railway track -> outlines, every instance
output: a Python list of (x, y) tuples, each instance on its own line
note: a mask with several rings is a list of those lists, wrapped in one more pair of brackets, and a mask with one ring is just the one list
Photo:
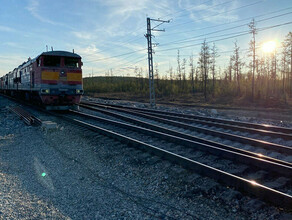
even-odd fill
[[(287, 208), (291, 208), (292, 202), (291, 180), (292, 168), (291, 164), (283, 164), (279, 161), (269, 161), (268, 158), (258, 158), (245, 154), (235, 152), (231, 150), (223, 149), (207, 144), (201, 143), (184, 138), (162, 132), (156, 131), (122, 122), (72, 110), (69, 116), (62, 116), (74, 123), (102, 133), (125, 143), (141, 148), (157, 155), (163, 157), (188, 168), (192, 169), (201, 174), (212, 178), (227, 185), (256, 196), (275, 205)], [(256, 177), (259, 173), (265, 173), (255, 181), (252, 177)], [(154, 140), (155, 144), (151, 144)]]
[(214, 126), (226, 129), (241, 131), (246, 132), (256, 133), (262, 135), (268, 135), (277, 138), (282, 138), (286, 140), (292, 140), (292, 129), (283, 127), (268, 125), (259, 124), (243, 122), (209, 117), (205, 117), (196, 115), (177, 113), (156, 110), (131, 107), (118, 105), (104, 104), (93, 102), (83, 102), (80, 104), (93, 105), (103, 105), (109, 107), (113, 107), (121, 109), (126, 109), (144, 113), (149, 115), (158, 116), (168, 119), (173, 120), (190, 123), (194, 123), (201, 124), (209, 126)]
[[(166, 119), (163, 115), (158, 116), (154, 116), (145, 112), (141, 112), (127, 109), (108, 106), (107, 105), (88, 103), (90, 104), (80, 104), (80, 106), (94, 111), (98, 111), (111, 115), (115, 114), (117, 118), (118, 117), (124, 117), (115, 112), (120, 112), (125, 113), (124, 116), (130, 116), (128, 117), (137, 116), (140, 120), (147, 119), (152, 120), (148, 123), (158, 122), (164, 125), (169, 125), (174, 126), (174, 129), (178, 129), (181, 128), (217, 137), (246, 144), (252, 145), (258, 148), (261, 148), (278, 152), (289, 155), (292, 155), (292, 147), (273, 143), (257, 139), (251, 138), (244, 136), (234, 134), (216, 130), (211, 128), (206, 128), (194, 125), (191, 125), (187, 123), (175, 120)], [(134, 121), (130, 117), (128, 120)], [(263, 154), (258, 154), (259, 158)], [(107, 109), (103, 112), (102, 109)], [(141, 125), (141, 122), (135, 122), (138, 123)], [(113, 111), (107, 111), (111, 109)], [(200, 140), (203, 141), (205, 140)]]
[[(67, 114), (60, 114), (43, 110), (46, 113), (60, 118), (74, 124), (113, 138), (130, 146), (139, 148), (171, 161), (202, 175), (212, 178), (223, 184), (259, 198), (276, 206), (291, 210), (292, 204), (292, 187), (291, 182), (292, 166), (290, 163), (265, 156), (261, 157), (251, 152), (241, 151), (226, 145), (220, 145), (213, 142), (207, 142), (203, 143), (191, 138), (185, 134), (178, 132), (171, 131), (159, 126), (148, 128), (127, 123), (121, 121), (129, 119), (113, 116), (115, 115), (105, 115), (101, 117), (95, 115), (72, 110)], [(112, 116), (112, 119), (107, 118)]]

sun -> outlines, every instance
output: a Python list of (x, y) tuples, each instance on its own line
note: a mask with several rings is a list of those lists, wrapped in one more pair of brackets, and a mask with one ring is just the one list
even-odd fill
[(263, 42), (262, 48), (263, 52), (268, 53), (270, 53), (274, 51), (276, 47), (276, 41), (268, 41), (264, 43)]

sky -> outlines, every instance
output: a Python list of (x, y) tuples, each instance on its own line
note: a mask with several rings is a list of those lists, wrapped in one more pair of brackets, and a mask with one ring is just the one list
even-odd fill
[[(292, 32), (292, 0), (162, 0), (158, 1), (152, 0), (0, 0), (0, 76), (4, 75), (28, 59), (28, 57), (34, 58), (46, 50), (46, 46), (50, 49), (57, 50), (74, 51), (82, 57), (83, 65), (83, 76), (103, 76), (111, 70), (113, 75), (126, 76), (134, 76), (135, 67), (143, 69), (144, 77), (148, 72), (147, 49), (147, 41), (144, 35), (146, 31), (146, 18), (159, 19), (171, 22), (162, 24), (156, 28), (166, 30), (153, 32), (153, 43), (159, 44), (154, 49), (153, 60), (161, 75), (165, 75), (170, 66), (176, 71), (177, 65), (177, 54), (179, 49), (181, 59), (186, 59), (188, 66), (189, 58), (193, 54), (195, 66), (197, 62), (201, 44), (205, 39), (211, 48), (214, 42), (218, 50), (217, 64), (223, 69), (228, 65), (229, 59), (236, 41), (242, 51), (240, 56), (246, 59), (246, 52), (251, 36), (248, 32), (248, 24), (254, 17), (258, 31), (256, 38), (258, 46), (267, 41), (273, 40), (279, 43), (277, 51), (281, 51), (281, 43), (290, 30)], [(160, 22), (151, 21), (152, 28)]]

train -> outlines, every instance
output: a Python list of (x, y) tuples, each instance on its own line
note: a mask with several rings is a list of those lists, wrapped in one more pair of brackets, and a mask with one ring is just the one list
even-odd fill
[(48, 51), (42, 53), (35, 58), (34, 59), (28, 58), (28, 60), (0, 78), (0, 92), (10, 96), (13, 96), (42, 105), (48, 110), (67, 110), (76, 107), (76, 104), (79, 104), (84, 93), (82, 79), (82, 65), (81, 56), (73, 52), (63, 51)]

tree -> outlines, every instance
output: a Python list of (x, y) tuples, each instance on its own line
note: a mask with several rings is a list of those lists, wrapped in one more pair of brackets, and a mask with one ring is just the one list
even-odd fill
[(277, 71), (277, 55), (276, 48), (274, 52), (272, 55), (272, 64), (271, 77), (273, 85), (272, 91), (274, 95), (276, 92), (276, 87)]
[(281, 59), (281, 65), (282, 81), (282, 86), (283, 94), (285, 102), (286, 102), (286, 95), (285, 82), (286, 74), (288, 73), (287, 68), (287, 57), (288, 53), (287, 48), (286, 49), (284, 45), (283, 46), (283, 47)]
[(156, 87), (158, 90), (159, 86), (159, 74), (158, 63), (155, 63), (155, 70), (154, 77), (156, 80)]
[(292, 97), (292, 32), (289, 32), (284, 41), (283, 45), (286, 51), (288, 59), (290, 59), (290, 71), (287, 78), (288, 82), (290, 85), (290, 97)]
[(283, 83), (282, 81), (283, 85), (282, 83), (283, 87), (283, 91), (285, 91), (285, 82), (286, 74), (288, 73), (287, 69), (288, 59), (288, 53), (287, 49), (283, 44), (283, 47), (281, 59), (282, 75)]
[(252, 103), (254, 100), (254, 86), (255, 82), (254, 77), (255, 73), (256, 57), (256, 40), (255, 36), (257, 33), (257, 31), (255, 21), (256, 20), (252, 19), (248, 26), (249, 26), (250, 32), (248, 32), (252, 34), (252, 40), (250, 42), (250, 48), (249, 48), (252, 53), (252, 93), (251, 97)]
[(199, 59), (198, 64), (200, 65), (201, 71), (203, 78), (203, 87), (205, 102), (207, 99), (207, 87), (208, 73), (210, 61), (210, 50), (208, 45), (205, 39), (203, 43), (202, 42), (201, 50), (199, 55)]
[(242, 64), (239, 56), (239, 49), (240, 49), (237, 44), (237, 41), (235, 41), (234, 44), (234, 53), (231, 57), (231, 61), (233, 62), (233, 69), (235, 73), (235, 79), (237, 82), (237, 95), (240, 95), (241, 90), (240, 89), (240, 68)]
[(180, 83), (182, 79), (181, 76), (182, 78), (181, 71), (180, 56), (179, 50), (178, 49), (177, 56), (177, 64), (178, 62), (177, 71), (178, 78), (180, 81)]
[(134, 69), (134, 74), (136, 78), (137, 86), (138, 88), (139, 84), (139, 77), (140, 79), (139, 74), (139, 69), (136, 65)]
[(144, 85), (143, 80), (144, 82), (143, 77), (143, 69), (144, 68), (140, 67), (138, 75), (140, 83), (140, 90), (143, 90), (144, 89)]
[(216, 58), (219, 57), (218, 52), (218, 50), (216, 46), (215, 47), (215, 43), (213, 43), (213, 46), (211, 50), (211, 61), (212, 67), (211, 65), (212, 75), (212, 88), (213, 98), (215, 94), (214, 95), (215, 91), (215, 72), (216, 62)]
[(231, 84), (232, 78), (232, 71), (233, 67), (232, 58), (231, 56), (229, 60), (228, 73), (229, 77), (229, 81)]
[(195, 73), (194, 68), (193, 59), (193, 55), (191, 55), (190, 58), (189, 62), (190, 70), (190, 77), (189, 77), (191, 81), (192, 94), (193, 93), (195, 92), (194, 81), (194, 71)]
[(169, 71), (168, 69), (169, 75), (170, 80), (171, 82), (171, 86), (173, 82), (173, 69), (170, 65), (169, 67)]
[(186, 83), (186, 60), (184, 57), (182, 64), (182, 81), (183, 79), (182, 84), (182, 88), (181, 88), (183, 92), (185, 91)]

